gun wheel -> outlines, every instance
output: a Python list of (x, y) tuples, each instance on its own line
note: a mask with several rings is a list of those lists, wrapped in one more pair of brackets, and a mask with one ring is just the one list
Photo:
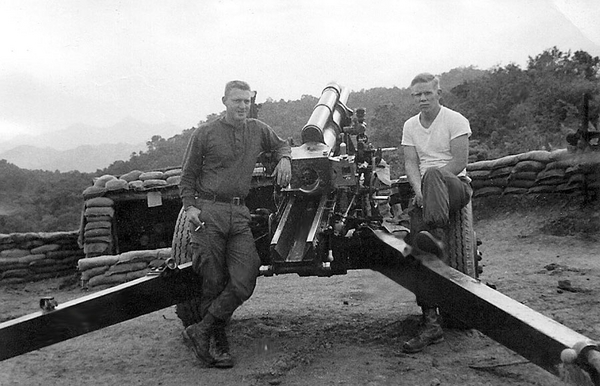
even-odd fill
[[(191, 237), (188, 225), (188, 220), (186, 212), (182, 208), (179, 213), (176, 224), (172, 244), (172, 255), (178, 265), (191, 261), (192, 261), (192, 256), (190, 242)], [(198, 297), (176, 305), (176, 313), (185, 327), (198, 322), (202, 320), (201, 311), (201, 299)]]
[(476, 236), (473, 225), (473, 220), (472, 205), (470, 201), (465, 207), (450, 216), (450, 225), (446, 235), (448, 248), (449, 261), (449, 265), (459, 271), (474, 278), (478, 278), (479, 274), (477, 243)]
[[(481, 271), (479, 264), (480, 256), (477, 248), (478, 244), (473, 224), (473, 219), (472, 204), (470, 201), (465, 207), (450, 216), (450, 225), (446, 235), (446, 242), (449, 260), (448, 264), (453, 268), (461, 272), (474, 278), (478, 278)], [(458, 328), (465, 329), (470, 327), (451, 316), (441, 308), (440, 311), (445, 326), (451, 328)]]

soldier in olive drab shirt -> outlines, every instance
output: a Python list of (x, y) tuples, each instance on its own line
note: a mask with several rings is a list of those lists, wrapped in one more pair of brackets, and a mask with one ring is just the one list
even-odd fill
[[(253, 294), (259, 270), (260, 262), (249, 224), (250, 212), (243, 202), (249, 191), (253, 171), (259, 154), (263, 152), (273, 152), (278, 163), (273, 173), (279, 186), (288, 186), (291, 177), (290, 146), (275, 134), (269, 126), (259, 120), (247, 118), (251, 100), (251, 90), (247, 83), (240, 81), (227, 82), (222, 100), (226, 108), (226, 116), (202, 125), (193, 133), (184, 156), (180, 188), (180, 195), (190, 223), (194, 271), (202, 277), (202, 292), (201, 305), (202, 321), (186, 328), (184, 335), (191, 343), (197, 357), (207, 365), (218, 367), (233, 367), (224, 327), (235, 310)], [(215, 341), (213, 352), (209, 350), (211, 338)]]

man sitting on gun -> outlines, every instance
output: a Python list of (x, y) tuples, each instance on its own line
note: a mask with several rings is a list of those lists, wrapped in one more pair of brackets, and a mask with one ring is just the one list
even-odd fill
[[(222, 101), (226, 108), (226, 116), (199, 126), (193, 133), (184, 156), (180, 187), (180, 196), (189, 221), (193, 254), (193, 269), (202, 279), (201, 311), (202, 321), (185, 328), (184, 337), (191, 343), (196, 356), (206, 365), (224, 368), (233, 367), (233, 362), (229, 349), (225, 327), (233, 313), (254, 291), (261, 262), (257, 252), (249, 224), (251, 216), (244, 200), (248, 193), (257, 158), (263, 152), (273, 152), (278, 163), (273, 174), (279, 186), (288, 186), (291, 177), (290, 148), (287, 142), (278, 137), (268, 125), (256, 119), (247, 118), (251, 103), (251, 88), (246, 82), (232, 81), (227, 83)], [(211, 337), (215, 343), (211, 354)]]
[[(470, 200), (472, 193), (469, 178), (465, 175), (468, 158), (468, 139), (471, 133), (469, 122), (464, 116), (440, 104), (441, 90), (438, 78), (428, 73), (423, 73), (416, 76), (411, 83), (411, 93), (420, 110), (419, 114), (406, 121), (404, 125), (402, 139), (407, 177), (415, 195), (411, 211), (411, 236), (413, 246), (423, 251), (435, 254), (446, 263), (448, 259), (444, 242), (450, 214), (463, 208)], [(418, 334), (403, 345), (403, 351), (411, 353), (422, 351), (427, 346), (444, 340), (436, 304), (431, 301), (427, 293), (433, 290), (429, 283), (419, 283), (417, 294), (417, 304), (422, 308), (424, 327)]]

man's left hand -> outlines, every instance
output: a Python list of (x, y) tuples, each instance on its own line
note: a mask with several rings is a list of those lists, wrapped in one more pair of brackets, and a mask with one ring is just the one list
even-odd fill
[(279, 186), (283, 187), (287, 187), (291, 180), (291, 163), (289, 158), (285, 157), (286, 158), (281, 158), (276, 167), (272, 175), (270, 175), (276, 177), (276, 181)]

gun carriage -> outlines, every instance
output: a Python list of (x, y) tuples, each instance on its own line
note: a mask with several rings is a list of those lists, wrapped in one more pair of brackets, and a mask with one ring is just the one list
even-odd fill
[[(353, 269), (373, 269), (416, 294), (420, 291), (419, 283), (428, 282), (436, 287), (431, 300), (444, 306), (442, 311), (448, 318), (478, 330), (557, 376), (564, 362), (575, 363), (596, 385), (600, 385), (600, 354), (597, 343), (574, 331), (501, 294), (478, 280), (479, 273), (477, 243), (472, 223), (472, 209), (470, 204), (451, 217), (451, 225), (446, 235), (449, 257), (447, 264), (434, 256), (412, 249), (403, 228), (390, 219), (389, 204), (399, 203), (406, 206), (412, 192), (406, 180), (386, 181), (382, 159), (386, 149), (375, 149), (364, 143), (364, 109), (354, 111), (347, 106), (349, 90), (333, 83), (326, 86), (301, 134), (302, 144), (292, 149), (292, 180), (289, 187), (277, 190), (272, 183), (264, 183), (273, 167), (267, 154), (261, 160), (258, 182), (246, 201), (252, 213), (252, 230), (262, 263), (260, 273), (266, 276), (295, 273), (301, 276), (321, 276), (342, 275)], [(180, 210), (175, 222), (171, 258), (150, 275), (59, 305), (51, 299), (41, 299), (42, 311), (0, 324), (0, 361), (176, 304), (178, 314), (185, 326), (199, 321), (199, 303), (200, 285), (191, 268), (190, 238), (185, 211)]]

